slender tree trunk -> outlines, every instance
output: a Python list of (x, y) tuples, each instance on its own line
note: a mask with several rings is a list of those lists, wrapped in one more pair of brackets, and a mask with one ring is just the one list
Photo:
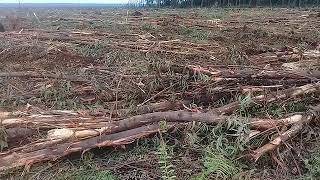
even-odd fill
[(204, 0), (202, 0), (201, 2), (201, 6), (202, 8), (204, 4)]

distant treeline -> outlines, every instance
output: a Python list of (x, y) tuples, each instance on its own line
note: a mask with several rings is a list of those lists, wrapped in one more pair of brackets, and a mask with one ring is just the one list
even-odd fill
[[(237, 7), (235, 6), (242, 7), (277, 7), (315, 7), (320, 6), (320, 0), (138, 0), (138, 2), (136, 2), (136, 5), (151, 7)], [(135, 0), (131, 0), (132, 3)]]
[[(22, 4), (16, 3), (1, 3), (1, 0), (0, 1), (0, 8), (110, 8), (124, 7), (128, 4), (104, 4), (86, 3), (20, 3)], [(0, 10), (1, 12), (1, 9)]]

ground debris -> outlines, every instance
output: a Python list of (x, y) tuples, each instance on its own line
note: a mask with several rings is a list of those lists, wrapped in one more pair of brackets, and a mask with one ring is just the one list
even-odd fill
[[(10, 171), (15, 168), (45, 161), (55, 161), (62, 158), (68, 158), (70, 154), (80, 152), (83, 156), (90, 148), (115, 147), (114, 152), (121, 153), (129, 152), (130, 156), (123, 159), (112, 160), (112, 158), (122, 158), (122, 154), (101, 158), (97, 164), (85, 163), (96, 170), (109, 169), (119, 172), (145, 173), (142, 179), (161, 179), (161, 169), (176, 172), (177, 179), (192, 179), (199, 173), (215, 175), (211, 170), (218, 161), (222, 169), (234, 168), (242, 160), (249, 160), (248, 165), (260, 172), (268, 172), (272, 169), (273, 177), (277, 176), (275, 164), (283, 171), (296, 168), (294, 175), (303, 173), (305, 168), (303, 157), (311, 154), (303, 150), (317, 145), (318, 130), (317, 119), (319, 101), (320, 89), (319, 40), (318, 31), (320, 24), (316, 16), (305, 17), (308, 12), (296, 9), (266, 10), (245, 9), (241, 10), (229, 9), (192, 9), (167, 9), (154, 11), (147, 9), (134, 11), (125, 9), (85, 9), (68, 11), (59, 9), (35, 10), (38, 20), (21, 9), (20, 25), (0, 34), (0, 128), (2, 132), (0, 159), (0, 171)], [(135, 155), (129, 151), (142, 144), (146, 146), (136, 151), (146, 151), (147, 156)], [(0, 12), (1, 18), (10, 13), (4, 10)], [(243, 174), (252, 170), (242, 168)], [(47, 168), (34, 176), (46, 173)], [(171, 160), (173, 164), (163, 168)], [(87, 161), (90, 157), (81, 157)]]
[(131, 15), (137, 17), (145, 15), (143, 13), (139, 11), (134, 11), (136, 12), (131, 13)]

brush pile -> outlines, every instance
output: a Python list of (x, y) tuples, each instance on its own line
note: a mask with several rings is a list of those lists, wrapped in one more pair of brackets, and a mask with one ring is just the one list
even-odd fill
[[(145, 96), (143, 101), (135, 107), (130, 109), (117, 109), (117, 103), (124, 100), (124, 93), (129, 90), (117, 90), (115, 96), (108, 99), (114, 99), (116, 105), (112, 110), (87, 111), (71, 111), (57, 110), (43, 111), (30, 106), (24, 111), (0, 113), (1, 125), (1, 136), (0, 171), (6, 170), (22, 166), (28, 166), (36, 162), (48, 160), (55, 160), (74, 152), (85, 151), (98, 147), (122, 145), (131, 143), (140, 138), (161, 131), (159, 122), (167, 121), (170, 127), (174, 127), (177, 123), (187, 123), (198, 122), (216, 125), (225, 122), (238, 112), (256, 105), (265, 106), (270, 103), (278, 103), (292, 99), (300, 98), (306, 98), (317, 95), (320, 89), (320, 71), (313, 69), (304, 69), (307, 63), (315, 63), (320, 54), (307, 52), (299, 56), (306, 60), (282, 64), (281, 68), (252, 66), (212, 66), (204, 67), (189, 65), (185, 66), (179, 65), (172, 65), (168, 67), (159, 67), (157, 75), (144, 76), (129, 74), (120, 74), (120, 78), (141, 79), (141, 83), (158, 78), (162, 79), (164, 86), (167, 78), (177, 77), (175, 82), (154, 91), (152, 95)], [(257, 134), (272, 130), (278, 136), (248, 154), (251, 160), (256, 161), (267, 152), (273, 151), (287, 140), (296, 136), (302, 129), (304, 125), (317, 120), (320, 107), (317, 103), (314, 107), (305, 107), (308, 111), (293, 113), (282, 119), (275, 119), (264, 117), (245, 117), (252, 130), (249, 138), (254, 138)], [(12, 78), (16, 77), (29, 78), (42, 78), (65, 79), (85, 83), (82, 77), (68, 77), (59, 75), (27, 73), (14, 73), (1, 73), (0, 77)], [(221, 99), (221, 97), (229, 98), (229, 102), (222, 106), (208, 107), (210, 101)], [(274, 56), (274, 58), (291, 58), (295, 55), (288, 52), (281, 52), (282, 56)], [(194, 108), (189, 105), (194, 101), (202, 101), (202, 109)], [(89, 94), (91, 89), (81, 87), (77, 94)], [(238, 99), (230, 98), (230, 94), (244, 95), (246, 99)], [(173, 100), (167, 99), (170, 93), (180, 98)], [(104, 71), (100, 67), (91, 67), (85, 69)], [(185, 88), (181, 88), (182, 83), (186, 83)], [(271, 58), (264, 56), (267, 60)], [(210, 91), (206, 90), (211, 87)]]

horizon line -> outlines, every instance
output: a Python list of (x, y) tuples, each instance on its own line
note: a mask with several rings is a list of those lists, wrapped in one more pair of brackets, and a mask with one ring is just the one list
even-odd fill
[(64, 2), (56, 3), (50, 2), (46, 3), (40, 2), (26, 3), (20, 2), (22, 3), (12, 2), (0, 2), (0, 4), (128, 4), (126, 3), (106, 3), (108, 2), (104, 3), (70, 3)]

